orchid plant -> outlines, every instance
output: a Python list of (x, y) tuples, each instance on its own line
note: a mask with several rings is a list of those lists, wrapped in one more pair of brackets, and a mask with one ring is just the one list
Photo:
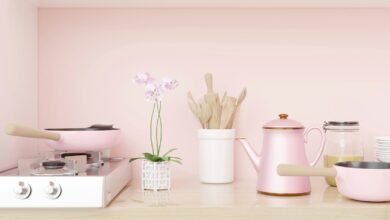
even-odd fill
[(178, 149), (172, 148), (163, 154), (161, 153), (162, 137), (162, 129), (163, 131), (161, 115), (162, 104), (162, 100), (164, 93), (168, 91), (173, 90), (178, 86), (178, 81), (173, 79), (167, 78), (163, 79), (161, 83), (157, 81), (153, 78), (147, 73), (142, 74), (137, 74), (135, 77), (134, 82), (141, 85), (145, 85), (145, 95), (146, 101), (153, 103), (153, 107), (150, 119), (150, 136), (151, 152), (147, 152), (143, 153), (144, 157), (132, 158), (128, 161), (131, 162), (140, 159), (145, 159), (154, 162), (159, 162), (170, 161), (182, 164), (181, 158), (169, 155), (174, 151)]

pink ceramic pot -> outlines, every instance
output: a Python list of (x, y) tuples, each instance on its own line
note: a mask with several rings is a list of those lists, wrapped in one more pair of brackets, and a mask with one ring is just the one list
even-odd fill
[(115, 146), (115, 143), (120, 132), (120, 130), (115, 128), (109, 127), (107, 128), (101, 125), (97, 125), (86, 128), (76, 128), (56, 129), (52, 129), (42, 130), (24, 127), (12, 124), (9, 124), (6, 128), (6, 133), (10, 135), (24, 137), (39, 138), (47, 140), (48, 145), (56, 150), (73, 151), (79, 151), (83, 152), (90, 151), (99, 151), (111, 148)]
[(376, 162), (352, 161), (348, 162), (335, 163), (334, 168), (318, 168), (305, 166), (284, 164), (278, 166), (278, 174), (285, 176), (336, 176), (337, 189), (344, 196), (355, 200), (373, 202), (381, 202), (390, 201), (390, 191), (388, 188), (390, 181), (390, 163)]

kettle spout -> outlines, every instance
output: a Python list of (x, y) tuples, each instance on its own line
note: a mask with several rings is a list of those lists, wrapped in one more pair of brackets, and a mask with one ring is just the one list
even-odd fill
[(260, 166), (261, 156), (254, 151), (254, 149), (253, 149), (245, 138), (240, 138), (238, 140), (244, 148), (252, 163), (256, 170), (257, 171), (259, 171)]

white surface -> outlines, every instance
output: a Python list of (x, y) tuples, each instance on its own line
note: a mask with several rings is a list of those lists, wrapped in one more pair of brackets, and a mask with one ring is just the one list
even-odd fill
[(221, 7), (222, 8), (236, 8), (261, 7), (265, 8), (270, 7), (276, 7), (280, 8), (283, 7), (292, 8), (308, 7), (321, 8), (325, 7), (340, 8), (358, 7), (356, 8), (373, 7), (390, 7), (390, 0), (29, 0), (36, 3), (40, 7), (131, 7), (138, 8), (142, 7), (155, 8), (200, 8), (204, 7), (215, 8)]
[[(105, 207), (127, 184), (131, 178), (130, 167), (127, 160), (122, 160), (114, 170), (107, 175), (89, 176), (61, 176), (57, 177), (49, 176), (0, 176), (0, 208), (34, 208), (45, 207), (49, 208), (60, 207), (73, 207), (77, 208), (84, 207)], [(28, 189), (24, 192), (30, 195), (24, 196), (19, 194), (24, 194), (23, 188)], [(19, 182), (23, 182), (23, 187), (20, 187)], [(29, 188), (31, 189), (29, 194)]]
[[(39, 178), (33, 177), (1, 177), (1, 185), (0, 192), (2, 196), (0, 198), (0, 207), (102, 207), (104, 203), (102, 190), (103, 188), (103, 177), (56, 177), (53, 181), (53, 177), (43, 177)], [(30, 185), (32, 192), (28, 198), (22, 199), (16, 196), (12, 189), (17, 186), (18, 180)], [(45, 191), (46, 187), (48, 187), (50, 181), (60, 185), (63, 191), (61, 195), (56, 199), (48, 198), (50, 197)]]
[(350, 200), (340, 195), (335, 187), (328, 187), (322, 178), (312, 178), (312, 194), (305, 196), (287, 197), (263, 195), (255, 192), (255, 181), (237, 181), (232, 184), (202, 184), (195, 180), (175, 181), (171, 191), (142, 191), (138, 181), (125, 189), (114, 201), (109, 207), (102, 209), (49, 209), (1, 209), (0, 214), (1, 220), (100, 220), (154, 220), (158, 219), (181, 220), (192, 220), (196, 219), (207, 220), (269, 220), (357, 220), (390, 220), (389, 212), (390, 208), (390, 203), (367, 203)]
[(37, 79), (37, 9), (29, 1), (23, 0), (0, 0), (0, 101), (1, 105), (0, 116), (0, 170), (6, 169), (16, 164), (17, 158), (31, 156), (36, 152), (37, 143), (34, 139), (16, 138), (5, 135), (3, 131), (6, 123), (13, 122), (33, 127), (37, 126), (38, 117), (37, 108), (38, 103), (37, 96), (37, 88), (38, 84)]
[(235, 129), (199, 129), (198, 134), (200, 141), (199, 145), (200, 151), (199, 159), (200, 161), (200, 181), (204, 183), (229, 183), (233, 181), (234, 177), (234, 149)]

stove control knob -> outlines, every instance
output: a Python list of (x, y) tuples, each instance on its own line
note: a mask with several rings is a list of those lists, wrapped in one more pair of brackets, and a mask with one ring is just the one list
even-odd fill
[(44, 189), (44, 193), (45, 193), (47, 198), (52, 199), (58, 199), (62, 192), (61, 186), (60, 185), (53, 182), (49, 182), (49, 183)]
[(23, 199), (27, 199), (31, 194), (31, 186), (28, 184), (24, 182), (20, 181), (14, 189), (14, 194), (15, 192), (16, 197), (23, 200)]

